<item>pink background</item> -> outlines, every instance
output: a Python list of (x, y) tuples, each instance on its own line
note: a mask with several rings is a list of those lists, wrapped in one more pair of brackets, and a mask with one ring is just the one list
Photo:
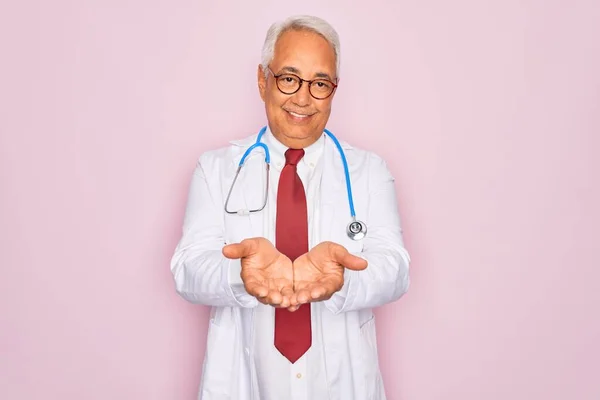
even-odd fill
[(378, 309), (381, 359), (389, 400), (591, 400), (600, 398), (600, 271), (598, 257), (600, 187), (600, 3), (596, 1), (412, 1), (386, 2), (304, 1), (300, 7), (281, 1), (202, 2), (161, 0), (77, 1), (2, 1), (0, 19), (0, 399), (194, 400), (205, 346), (207, 308), (186, 303), (176, 295), (168, 264), (180, 232), (189, 180), (199, 153), (256, 131), (266, 122), (255, 79), (263, 37), (270, 23), (293, 13), (313, 13), (325, 17), (338, 29), (342, 39), (342, 78), (329, 128), (350, 143), (376, 151), (386, 158), (397, 179), (408, 247), (413, 258), (411, 291), (401, 301)]

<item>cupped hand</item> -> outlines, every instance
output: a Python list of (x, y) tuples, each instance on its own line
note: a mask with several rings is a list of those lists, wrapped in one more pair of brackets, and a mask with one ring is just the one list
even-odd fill
[(263, 237), (244, 239), (239, 243), (226, 245), (222, 250), (223, 255), (230, 259), (241, 259), (241, 277), (247, 292), (257, 298), (261, 303), (281, 307), (289, 307), (293, 293), (293, 272), (291, 260), (275, 248), (271, 242)]
[(341, 289), (344, 283), (344, 272), (345, 268), (353, 270), (363, 270), (367, 268), (367, 261), (349, 253), (345, 247), (333, 242), (322, 242), (293, 262), (294, 293), (291, 299), (290, 311), (295, 311), (301, 304), (329, 299), (333, 294)]

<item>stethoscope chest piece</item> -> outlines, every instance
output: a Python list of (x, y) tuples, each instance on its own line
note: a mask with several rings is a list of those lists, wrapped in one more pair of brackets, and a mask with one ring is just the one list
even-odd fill
[(366, 235), (367, 231), (367, 227), (365, 223), (361, 221), (356, 220), (352, 220), (347, 226), (347, 235), (353, 240), (359, 240), (363, 239)]

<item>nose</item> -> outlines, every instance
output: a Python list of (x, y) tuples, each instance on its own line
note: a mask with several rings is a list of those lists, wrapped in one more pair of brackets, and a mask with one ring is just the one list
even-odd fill
[(311, 95), (309, 89), (309, 85), (307, 82), (303, 82), (303, 83), (300, 88), (294, 95), (293, 102), (299, 106), (304, 107), (310, 105), (311, 99)]

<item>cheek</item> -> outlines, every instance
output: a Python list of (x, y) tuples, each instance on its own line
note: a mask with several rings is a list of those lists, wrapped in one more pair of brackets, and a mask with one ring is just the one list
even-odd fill
[(278, 107), (276, 102), (273, 98), (272, 96), (268, 96), (265, 101), (266, 107), (268, 112), (272, 114), (272, 113), (276, 111)]
[(320, 105), (319, 105), (317, 109), (318, 109), (320, 116), (325, 117), (325, 118), (329, 116), (331, 112), (331, 102), (327, 102)]
[(268, 118), (271, 122), (277, 126), (281, 126), (282, 124), (286, 124), (286, 112), (282, 108), (283, 104), (275, 99), (271, 99), (267, 104), (266, 110)]
[(281, 110), (281, 108), (288, 99), (284, 98), (283, 98), (276, 93), (270, 93), (267, 98), (266, 102), (269, 108), (273, 110), (277, 110), (277, 109)]

